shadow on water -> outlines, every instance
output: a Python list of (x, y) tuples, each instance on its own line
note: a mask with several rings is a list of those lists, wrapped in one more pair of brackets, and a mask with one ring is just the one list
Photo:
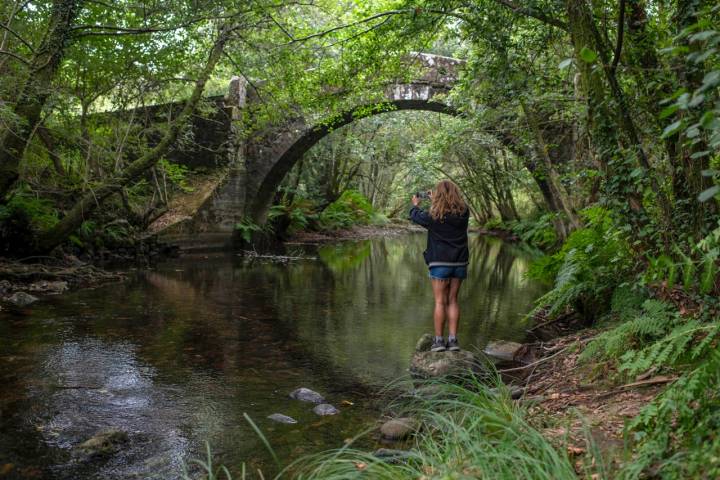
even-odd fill
[[(22, 318), (0, 313), (0, 470), (9, 472), (6, 478), (177, 478), (184, 461), (202, 455), (204, 440), (210, 441), (220, 460), (233, 469), (245, 460), (252, 467), (270, 468), (267, 452), (242, 416), (246, 411), (265, 432), (282, 460), (337, 446), (364, 429), (376, 416), (371, 393), (404, 373), (416, 339), (430, 328), (432, 297), (422, 257), (423, 235), (325, 245), (313, 253), (318, 259), (283, 264), (245, 260), (233, 255), (193, 256), (164, 263), (152, 270), (134, 272), (125, 282), (52, 298)], [(463, 312), (460, 337), (466, 346), (480, 347), (493, 338), (522, 340), (526, 327), (522, 316), (545, 288), (522, 278), (529, 261), (527, 255), (502, 242), (472, 237), (469, 277), (460, 294)], [(74, 447), (99, 431), (115, 427), (128, 432), (131, 441), (119, 453), (90, 461), (75, 453)], [(337, 417), (316, 417), (310, 405), (288, 399), (288, 393), (301, 385), (320, 391), (342, 411)], [(280, 425), (265, 418), (276, 411), (298, 419), (295, 425)]]

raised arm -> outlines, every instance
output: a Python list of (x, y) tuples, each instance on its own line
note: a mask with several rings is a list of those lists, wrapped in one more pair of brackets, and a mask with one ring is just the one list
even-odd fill
[(409, 217), (411, 221), (423, 227), (428, 228), (432, 221), (431, 217), (423, 210), (417, 206), (413, 206), (409, 213)]

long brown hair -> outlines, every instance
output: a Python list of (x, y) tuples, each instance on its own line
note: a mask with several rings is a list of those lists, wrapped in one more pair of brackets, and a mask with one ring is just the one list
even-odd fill
[(462, 215), (468, 208), (463, 198), (459, 187), (453, 182), (449, 180), (441, 180), (436, 186), (432, 194), (430, 213), (431, 217), (436, 221), (441, 220), (448, 214)]

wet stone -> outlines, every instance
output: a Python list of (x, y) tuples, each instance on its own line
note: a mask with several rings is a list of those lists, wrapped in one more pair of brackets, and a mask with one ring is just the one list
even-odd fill
[(274, 413), (276, 414), (269, 415), (267, 418), (279, 423), (288, 424), (296, 424), (297, 422), (298, 421), (293, 418), (279, 413)]
[(24, 292), (17, 292), (12, 295), (6, 299), (6, 301), (18, 307), (25, 307), (30, 305), (38, 301), (38, 298), (32, 295), (28, 294)]
[(496, 359), (507, 362), (511, 362), (514, 361), (516, 356), (523, 346), (522, 344), (514, 342), (500, 340), (491, 342), (486, 346), (483, 352), (487, 355)]
[(389, 449), (384, 448), (380, 448), (373, 452), (373, 456), (374, 456), (388, 463), (399, 463), (413, 457), (413, 452), (405, 450)]
[(302, 387), (295, 390), (290, 394), (290, 398), (306, 402), (321, 404), (325, 402), (324, 397), (318, 393), (310, 389)]
[(380, 430), (382, 437), (388, 440), (400, 440), (405, 438), (418, 429), (419, 424), (414, 418), (408, 417), (403, 417), (401, 418), (393, 419), (386, 422), (380, 427)]
[(425, 352), (430, 351), (433, 341), (433, 335), (427, 334), (422, 335), (416, 344), (415, 351), (418, 352)]
[(332, 405), (324, 403), (316, 406), (313, 410), (314, 413), (321, 416), (334, 415), (338, 414), (339, 410)]
[(412, 376), (419, 378), (436, 378), (448, 376), (460, 376), (478, 370), (479, 365), (473, 354), (467, 351), (462, 350), (458, 351), (431, 352), (429, 351), (423, 352), (416, 352), (412, 358), (409, 370)]
[(78, 451), (90, 457), (95, 456), (104, 456), (113, 454), (117, 452), (130, 441), (127, 433), (121, 430), (113, 429), (100, 432), (76, 447)]

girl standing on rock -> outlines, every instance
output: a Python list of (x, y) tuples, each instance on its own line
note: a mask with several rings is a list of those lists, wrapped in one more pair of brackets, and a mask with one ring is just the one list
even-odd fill
[[(423, 255), (428, 268), (435, 300), (434, 315), (434, 340), (430, 351), (438, 352), (446, 350), (455, 351), (460, 350), (457, 335), (457, 331), (460, 313), (457, 300), (458, 292), (463, 280), (467, 277), (467, 268), (469, 256), (467, 231), (469, 216), (469, 210), (457, 185), (449, 180), (441, 180), (430, 194), (431, 205), (428, 213), (419, 207), (421, 199), (417, 194), (412, 197), (413, 206), (410, 211), (410, 219), (415, 223), (428, 229), (427, 247)], [(448, 323), (449, 336), (446, 344), (443, 335), (446, 318)]]

